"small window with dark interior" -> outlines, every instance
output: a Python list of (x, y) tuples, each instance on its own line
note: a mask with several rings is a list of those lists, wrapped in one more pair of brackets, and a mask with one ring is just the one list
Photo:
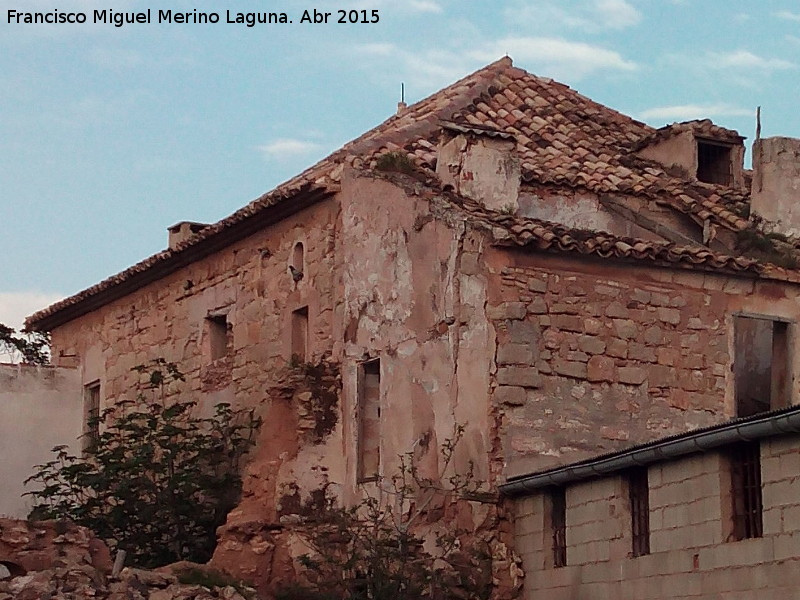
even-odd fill
[(702, 182), (714, 184), (728, 185), (732, 185), (731, 145), (729, 145), (700, 140), (697, 141), (697, 179)]
[(308, 358), (308, 341), (309, 319), (308, 307), (303, 307), (293, 311), (291, 319), (291, 355), (293, 360), (299, 362), (306, 362)]
[(629, 470), (627, 474), (627, 479), (629, 495), (629, 503), (631, 518), (632, 548), (632, 555), (636, 557), (650, 554), (650, 519), (648, 471), (645, 466)]
[(380, 359), (375, 359), (361, 364), (359, 368), (357, 386), (357, 413), (358, 427), (357, 450), (358, 459), (357, 468), (357, 478), (359, 482), (372, 481), (379, 477), (381, 460), (380, 451), (381, 423), (381, 386)]
[(558, 487), (551, 490), (549, 496), (549, 507), (550, 511), (549, 526), (551, 537), (552, 563), (554, 568), (559, 568), (567, 565), (566, 516), (566, 491), (564, 487)]
[(745, 417), (760, 413), (785, 407), (789, 405), (790, 364), (788, 338), (789, 323), (768, 317), (737, 316), (734, 321), (734, 380), (736, 411), (736, 417)]
[(99, 440), (100, 436), (100, 382), (94, 382), (85, 386), (84, 391), (84, 421), (83, 444), (84, 450), (90, 450), (94, 448)]
[(289, 269), (293, 279), (296, 283), (302, 280), (304, 276), (304, 247), (302, 242), (296, 242), (293, 248), (292, 258)]
[(208, 354), (209, 358), (212, 362), (225, 357), (228, 353), (232, 345), (230, 325), (225, 314), (211, 315), (206, 318), (206, 331), (208, 347)]
[(760, 447), (758, 442), (747, 442), (733, 445), (728, 452), (728, 458), (730, 467), (732, 526), (731, 539), (736, 540), (763, 537), (763, 511), (761, 475)]

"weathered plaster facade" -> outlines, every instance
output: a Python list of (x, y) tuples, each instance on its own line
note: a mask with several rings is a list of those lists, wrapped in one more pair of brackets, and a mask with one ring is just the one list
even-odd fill
[(0, 473), (0, 515), (18, 518), (26, 518), (32, 506), (30, 499), (22, 496), (27, 490), (23, 483), (33, 472), (33, 466), (51, 460), (53, 446), (66, 445), (72, 453), (80, 453), (81, 443), (78, 438), (82, 435), (85, 420), (83, 399), (76, 369), (0, 364)]
[[(328, 501), (351, 506), (398, 471), (399, 455), (411, 452), (423, 476), (447, 480), (437, 449), (461, 425), (465, 431), (449, 470), (464, 474), (472, 463), (485, 494), (432, 510), (428, 528), (457, 524), (491, 549), (496, 597), (514, 597), (522, 581), (513, 547), (511, 504), (495, 494), (505, 479), (721, 422), (741, 413), (740, 378), (767, 381), (783, 406), (797, 398), (800, 355), (796, 350), (799, 273), (738, 255), (733, 244), (739, 234), (764, 235), (737, 210), (749, 201), (741, 169), (742, 137), (704, 121), (657, 130), (587, 100), (562, 85), (526, 74), (504, 59), (390, 119), (292, 181), (212, 226), (177, 224), (169, 248), (105, 282), (32, 317), (29, 324), (52, 331), (55, 364), (78, 368), (83, 386), (100, 385), (102, 404), (111, 406), (135, 386), (130, 368), (160, 357), (177, 363), (188, 379), (179, 393), (198, 399), (205, 410), (221, 399), (257, 409), (265, 422), (246, 470), (242, 500), (221, 530), (214, 563), (267, 588), (296, 577), (297, 557), (306, 552), (301, 522)], [(743, 338), (740, 320), (755, 318), (770, 324), (758, 329), (771, 358), (754, 369), (731, 369)], [(728, 184), (698, 182), (700, 139), (718, 143)], [(402, 165), (401, 172), (385, 172), (378, 164)], [(679, 155), (672, 163), (662, 153), (673, 147)]]

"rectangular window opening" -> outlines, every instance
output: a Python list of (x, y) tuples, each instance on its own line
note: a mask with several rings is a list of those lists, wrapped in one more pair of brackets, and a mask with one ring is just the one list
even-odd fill
[(302, 307), (292, 312), (291, 331), (291, 349), (292, 359), (298, 362), (306, 362), (308, 359), (308, 341), (309, 319), (308, 307)]
[(788, 406), (789, 394), (789, 368), (788, 323), (767, 318), (737, 316), (734, 322), (734, 369), (736, 417), (744, 417)]
[(761, 478), (760, 446), (758, 442), (735, 444), (729, 451), (731, 485), (732, 515), (732, 539), (739, 540), (762, 537), (763, 533), (763, 512)]
[(84, 391), (84, 416), (83, 449), (86, 451), (94, 449), (99, 440), (100, 434), (100, 382), (95, 382), (85, 386)]
[(702, 182), (732, 186), (731, 146), (727, 145), (697, 140), (697, 153), (698, 159), (697, 172), (697, 179)]
[(227, 356), (232, 346), (232, 331), (227, 319), (227, 315), (222, 314), (218, 315), (211, 315), (206, 318), (206, 329), (208, 340), (209, 358), (212, 362)]
[(359, 482), (373, 481), (379, 476), (380, 468), (380, 453), (381, 413), (380, 398), (381, 394), (380, 367), (380, 361), (376, 359), (361, 364), (359, 368), (357, 405), (358, 435), (357, 443), (358, 453), (357, 478)]
[(553, 565), (556, 569), (567, 565), (566, 522), (566, 491), (564, 487), (552, 489), (550, 496), (550, 527), (552, 535), (552, 555)]
[(631, 518), (632, 548), (632, 555), (636, 557), (650, 554), (650, 525), (649, 492), (648, 472), (646, 466), (630, 470), (627, 474), (627, 478), (629, 493), (629, 503)]

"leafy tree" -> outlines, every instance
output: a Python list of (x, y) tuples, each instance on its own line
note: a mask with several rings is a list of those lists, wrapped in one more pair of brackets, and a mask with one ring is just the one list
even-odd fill
[(185, 379), (173, 363), (158, 359), (150, 365), (135, 367), (143, 379), (135, 400), (125, 400), (100, 414), (101, 432), (80, 457), (70, 455), (64, 446), (54, 447), (55, 459), (36, 467), (36, 472), (25, 482), (39, 485), (38, 489), (28, 492), (36, 501), (30, 518), (68, 518), (93, 530), (114, 549), (124, 549), (133, 565), (151, 568), (180, 560), (207, 562), (215, 548), (215, 531), (238, 501), (241, 485), (238, 462), (254, 442), (254, 433), (261, 423), (252, 410), (233, 410), (229, 404), (218, 404), (212, 417), (204, 418), (195, 415), (195, 402), (183, 400), (167, 401), (168, 385)]
[(42, 365), (49, 364), (50, 356), (49, 350), (50, 344), (49, 334), (39, 332), (23, 333), (17, 333), (14, 328), (8, 326), (0, 323), (0, 353), (11, 355), (12, 359), (20, 359), (25, 363)]

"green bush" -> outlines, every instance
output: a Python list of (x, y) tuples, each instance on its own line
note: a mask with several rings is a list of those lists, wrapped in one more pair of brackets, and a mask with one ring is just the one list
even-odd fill
[(253, 443), (254, 433), (261, 423), (252, 411), (234, 410), (227, 404), (218, 404), (212, 417), (195, 416), (195, 402), (182, 400), (170, 402), (165, 398), (168, 384), (185, 379), (174, 364), (159, 359), (150, 365), (135, 368), (144, 378), (135, 401), (124, 400), (100, 415), (101, 432), (80, 457), (70, 455), (64, 446), (54, 447), (55, 459), (35, 467), (36, 471), (26, 482), (40, 487), (28, 493), (36, 500), (30, 519), (68, 518), (91, 529), (114, 550), (125, 549), (130, 564), (150, 568), (181, 560), (204, 562), (210, 558), (215, 546), (215, 531), (238, 501), (241, 489), (239, 461)]

